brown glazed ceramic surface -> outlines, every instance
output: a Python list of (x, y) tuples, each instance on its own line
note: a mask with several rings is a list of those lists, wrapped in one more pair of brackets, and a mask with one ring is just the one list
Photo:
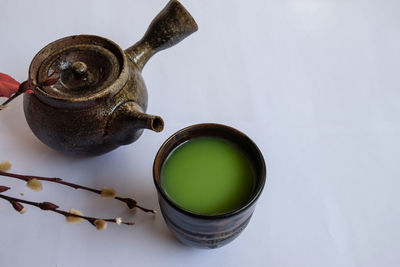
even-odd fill
[(61, 152), (77, 155), (95, 155), (105, 153), (122, 145), (130, 144), (139, 138), (144, 129), (150, 129), (157, 132), (162, 131), (164, 124), (161, 117), (146, 114), (148, 98), (146, 87), (141, 74), (142, 69), (151, 56), (159, 51), (175, 45), (189, 35), (197, 30), (197, 25), (191, 16), (177, 0), (171, 0), (153, 21), (142, 39), (131, 47), (124, 51), (115, 43), (105, 38), (89, 35), (77, 35), (64, 38), (51, 43), (42, 49), (34, 58), (29, 69), (29, 78), (39, 84), (45, 80), (48, 76), (55, 72), (60, 76), (59, 82), (51, 86), (45, 86), (35, 89), (34, 94), (24, 94), (24, 110), (27, 122), (35, 135), (45, 144)]
[[(266, 169), (264, 160), (260, 151), (254, 142), (244, 134), (233, 128), (219, 124), (198, 124), (183, 129), (174, 134), (163, 143), (156, 156), (153, 167), (153, 174), (155, 185), (157, 189), (160, 207), (164, 218), (169, 228), (176, 237), (183, 243), (192, 246), (202, 248), (216, 248), (224, 245), (230, 242), (238, 236), (247, 225), (252, 215), (255, 208), (256, 202), (262, 191), (266, 180)], [(256, 171), (257, 183), (252, 196), (244, 206), (238, 209), (228, 213), (217, 215), (202, 215), (191, 212), (175, 204), (166, 194), (161, 185), (161, 170), (164, 162), (172, 150), (184, 142), (194, 138), (204, 136), (219, 137), (231, 141), (244, 151), (254, 165)]]

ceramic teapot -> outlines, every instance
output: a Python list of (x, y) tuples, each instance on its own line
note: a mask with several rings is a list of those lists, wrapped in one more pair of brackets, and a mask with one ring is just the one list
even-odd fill
[(50, 86), (41, 86), (36, 88), (33, 94), (24, 94), (24, 111), (26, 119), (33, 132), (43, 143), (60, 152), (76, 155), (96, 155), (108, 152), (120, 146), (132, 143), (140, 137), (144, 129), (148, 129), (158, 132), (162, 131), (164, 124), (162, 117), (146, 114), (148, 98), (146, 87), (141, 74), (143, 68), (152, 55), (159, 51), (173, 46), (198, 29), (196, 22), (181, 4), (175, 0), (171, 0), (151, 23), (143, 38), (134, 45), (124, 51), (115, 43), (105, 38), (91, 35), (77, 35), (64, 38), (51, 43), (45, 47), (34, 57), (29, 70), (29, 76), (36, 84), (40, 84), (55, 72), (59, 77), (57, 83)]

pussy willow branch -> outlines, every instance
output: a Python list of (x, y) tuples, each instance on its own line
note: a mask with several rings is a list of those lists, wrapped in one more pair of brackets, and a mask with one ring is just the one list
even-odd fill
[[(2, 194), (0, 194), (0, 198), (4, 199), (8, 201), (12, 204), (16, 202), (19, 203), (23, 203), (29, 205), (34, 206), (43, 210), (46, 210), (54, 212), (65, 216), (66, 217), (70, 216), (80, 218), (86, 220), (92, 224), (97, 220), (102, 220), (107, 222), (116, 223), (116, 219), (103, 219), (91, 217), (83, 216), (75, 214), (70, 213), (62, 210), (58, 210), (58, 206), (49, 202), (34, 202), (26, 200), (16, 198), (7, 196)], [(121, 224), (130, 225), (134, 225), (134, 223), (132, 222), (121, 222)]]
[[(65, 181), (60, 178), (54, 177), (54, 178), (35, 176), (27, 175), (23, 175), (0, 171), (0, 175), (26, 181), (27, 182), (32, 179), (34, 179), (34, 178), (38, 180), (56, 183), (71, 187), (75, 189), (80, 189), (92, 192), (101, 195), (101, 190), (91, 188), (68, 182)], [(136, 207), (140, 209), (145, 212), (150, 212), (155, 214), (157, 212), (154, 210), (148, 209), (141, 206), (137, 204), (137, 201), (131, 198), (124, 198), (116, 196), (114, 198), (120, 201), (125, 203), (130, 209)]]

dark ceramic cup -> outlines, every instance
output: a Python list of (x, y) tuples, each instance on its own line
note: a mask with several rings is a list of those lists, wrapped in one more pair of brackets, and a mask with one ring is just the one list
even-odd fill
[[(232, 241), (242, 232), (249, 222), (255, 208), (256, 202), (262, 191), (266, 180), (266, 169), (264, 160), (260, 151), (256, 145), (251, 139), (241, 132), (233, 128), (224, 125), (208, 123), (190, 126), (179, 131), (166, 140), (159, 150), (155, 158), (153, 169), (153, 174), (154, 180), (158, 193), (159, 202), (162, 214), (169, 228), (179, 241), (187, 245), (202, 248), (215, 248), (220, 247)], [(204, 215), (191, 212), (179, 206), (172, 200), (168, 196), (162, 187), (161, 178), (161, 172), (164, 162), (172, 151), (178, 146), (186, 141), (199, 137), (217, 137), (225, 139), (238, 146), (248, 157), (254, 166), (256, 173), (256, 186), (254, 192), (245, 204), (239, 208), (224, 214), (212, 215)]]

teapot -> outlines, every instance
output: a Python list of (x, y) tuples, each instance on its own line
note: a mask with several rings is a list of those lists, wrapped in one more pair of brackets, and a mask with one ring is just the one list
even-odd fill
[(147, 108), (148, 98), (147, 90), (141, 74), (143, 68), (148, 60), (157, 52), (175, 45), (198, 29), (196, 22), (184, 7), (176, 0), (171, 0), (167, 5), (154, 19), (141, 40), (124, 51), (114, 42), (102, 37), (91, 35), (76, 35), (63, 38), (49, 44), (37, 53), (32, 61), (29, 70), (29, 78), (36, 84), (41, 84), (50, 76), (56, 73), (59, 77), (57, 83), (47, 86), (40, 85), (34, 89), (34, 94), (25, 94), (23, 102), (25, 116), (28, 124), (37, 138), (50, 147), (60, 152), (75, 155), (91, 156), (106, 153), (120, 146), (129, 144), (137, 140), (142, 134), (144, 129), (148, 129), (158, 132), (163, 131), (164, 123), (161, 117), (145, 113)]

